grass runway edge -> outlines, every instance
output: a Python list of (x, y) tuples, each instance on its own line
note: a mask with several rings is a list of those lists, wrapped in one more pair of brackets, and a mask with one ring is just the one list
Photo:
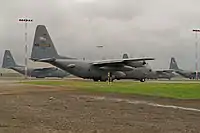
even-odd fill
[(149, 82), (142, 83), (138, 82), (122, 82), (124, 81), (118, 82), (114, 82), (110, 84), (106, 82), (96, 82), (78, 81), (69, 80), (59, 81), (44, 80), (40, 81), (26, 81), (20, 82), (24, 84), (37, 85), (60, 86), (69, 87), (74, 88), (78, 90), (94, 92), (103, 92), (116, 93), (133, 94), (151, 96), (180, 99), (200, 99), (200, 83), (169, 83)]

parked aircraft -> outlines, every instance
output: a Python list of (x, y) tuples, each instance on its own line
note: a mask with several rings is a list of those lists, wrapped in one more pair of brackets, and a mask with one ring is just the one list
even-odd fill
[[(180, 69), (178, 66), (176, 61), (174, 57), (171, 58), (170, 69), (172, 69), (177, 73), (182, 76), (186, 78), (193, 79), (197, 78), (196, 77), (196, 72), (189, 71)], [(200, 78), (200, 72), (198, 72), (198, 78)]]
[[(38, 69), (28, 68), (27, 71), (27, 75), (31, 77), (41, 78), (50, 77), (56, 77), (63, 78), (69, 75), (69, 73), (67, 73), (67, 72), (57, 68), (53, 67), (48, 67), (50, 68), (36, 68)], [(24, 75), (25, 73), (25, 66), (23, 66), (16, 64), (16, 63), (14, 59), (9, 50), (5, 50), (5, 53), (4, 54), (2, 67), (5, 68), (12, 69)]]
[(49, 63), (70, 73), (76, 76), (86, 79), (92, 79), (95, 81), (105, 81), (109, 78), (108, 74), (110, 74), (112, 78), (112, 79), (116, 79), (121, 78), (126, 76), (125, 71), (131, 71), (136, 67), (141, 67), (145, 65), (146, 64), (145, 60), (154, 60), (154, 58), (142, 58), (132, 59), (134, 58), (126, 59), (117, 59), (96, 61), (80, 60), (73, 58), (61, 56), (58, 54), (51, 39), (49, 34), (45, 26), (43, 25), (38, 25), (36, 29), (35, 34), (32, 51), (31, 56), (32, 61), (37, 61)]
[[(169, 69), (165, 70), (152, 70), (148, 64), (146, 64), (146, 67), (145, 65), (141, 71), (143, 71), (145, 73), (144, 78), (145, 76), (144, 80), (145, 78), (148, 79), (158, 79), (162, 78), (165, 79), (169, 79), (169, 80), (175, 76), (176, 75), (172, 72), (174, 71)], [(123, 58), (125, 59), (129, 58), (128, 55), (129, 54), (123, 54)], [(135, 73), (138, 74), (139, 74), (139, 72)]]
[(166, 79), (171, 80), (171, 78), (175, 77), (175, 73), (174, 75), (173, 70), (153, 70), (147, 74), (147, 79)]

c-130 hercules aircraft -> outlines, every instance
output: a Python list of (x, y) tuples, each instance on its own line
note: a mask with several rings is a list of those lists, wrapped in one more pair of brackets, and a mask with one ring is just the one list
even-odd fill
[[(139, 75), (142, 71), (145, 75), (145, 78), (148, 79), (161, 79), (161, 78), (165, 79), (169, 79), (169, 80), (174, 77), (175, 77), (175, 74), (174, 74), (172, 69), (168, 69), (154, 70), (151, 69), (150, 66), (147, 65), (143, 67), (139, 67), (143, 69), (141, 71), (140, 73), (136, 72), (138, 73), (126, 73), (127, 76), (126, 77), (127, 79), (131, 79), (131, 76), (132, 78), (134, 74), (135, 74)], [(123, 58), (129, 58), (128, 55), (129, 54), (123, 54)]]
[(197, 73), (197, 78), (196, 76), (196, 72), (192, 71), (190, 71), (184, 70), (179, 68), (177, 63), (174, 57), (172, 57), (171, 60), (170, 69), (172, 69), (177, 73), (185, 78), (194, 79), (198, 78), (199, 80), (200, 76), (200, 72)]
[[(50, 67), (46, 68), (29, 68), (27, 69), (27, 73), (29, 77), (34, 77), (39, 78), (52, 77), (65, 78), (63, 77), (69, 76), (69, 72), (68, 74), (67, 72), (57, 68), (53, 67)], [(3, 61), (2, 68), (13, 69), (15, 71), (19, 72), (19, 73), (24, 75), (25, 73), (25, 66), (23, 66), (16, 64), (16, 63), (10, 51), (11, 50), (5, 50), (4, 57), (3, 56)]]
[[(130, 71), (134, 69), (136, 67), (141, 67), (145, 65), (146, 64), (145, 60), (154, 60), (154, 58), (141, 58), (117, 59), (107, 60), (95, 61), (79, 60), (75, 58), (60, 56), (54, 46), (54, 45), (46, 28), (44, 25), (38, 25), (36, 28), (34, 40), (32, 50), (31, 56), (31, 60), (36, 61), (49, 63), (70, 73), (78, 77), (80, 77), (86, 79), (92, 79), (95, 81), (104, 81), (108, 80), (108, 73), (110, 73), (112, 79), (116, 79), (121, 78), (126, 76), (125, 71)], [(142, 81), (143, 79), (137, 78)]]

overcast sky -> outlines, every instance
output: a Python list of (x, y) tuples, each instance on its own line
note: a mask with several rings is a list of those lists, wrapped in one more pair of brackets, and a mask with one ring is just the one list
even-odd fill
[[(5, 49), (10, 49), (18, 62), (23, 64), (24, 48), (24, 24), (18, 22), (18, 18), (23, 17), (33, 18), (34, 22), (28, 25), (28, 35), (29, 55), (31, 50), (36, 25), (41, 24), (46, 25), (48, 30), (57, 49), (61, 55), (71, 56), (80, 58), (84, 57), (91, 60), (100, 59), (103, 57), (108, 58), (121, 58), (123, 53), (127, 53), (132, 57), (140, 57), (147, 56), (156, 58), (156, 61), (150, 61), (151, 66), (154, 68), (168, 68), (170, 57), (174, 56), (177, 60), (181, 68), (189, 70), (194, 70), (195, 48), (195, 36), (192, 30), (200, 27), (200, 0), (1, 0), (0, 10), (1, 14), (0, 21), (0, 52), (1, 60), (3, 57), (3, 53)], [(98, 45), (103, 45), (103, 48), (97, 48)]]

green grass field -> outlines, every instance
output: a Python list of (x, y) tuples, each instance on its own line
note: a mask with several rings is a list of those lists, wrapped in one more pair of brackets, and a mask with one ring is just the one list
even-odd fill
[(143, 83), (137, 82), (113, 82), (109, 86), (107, 82), (95, 82), (77, 81), (67, 80), (65, 81), (29, 81), (23, 82), (23, 83), (35, 85), (44, 85), (59, 86), (63, 86), (70, 87), (81, 90), (95, 92), (103, 92), (122, 93), (135, 94), (153, 96), (164, 97), (180, 99), (200, 99), (200, 83), (163, 83), (147, 82)]

